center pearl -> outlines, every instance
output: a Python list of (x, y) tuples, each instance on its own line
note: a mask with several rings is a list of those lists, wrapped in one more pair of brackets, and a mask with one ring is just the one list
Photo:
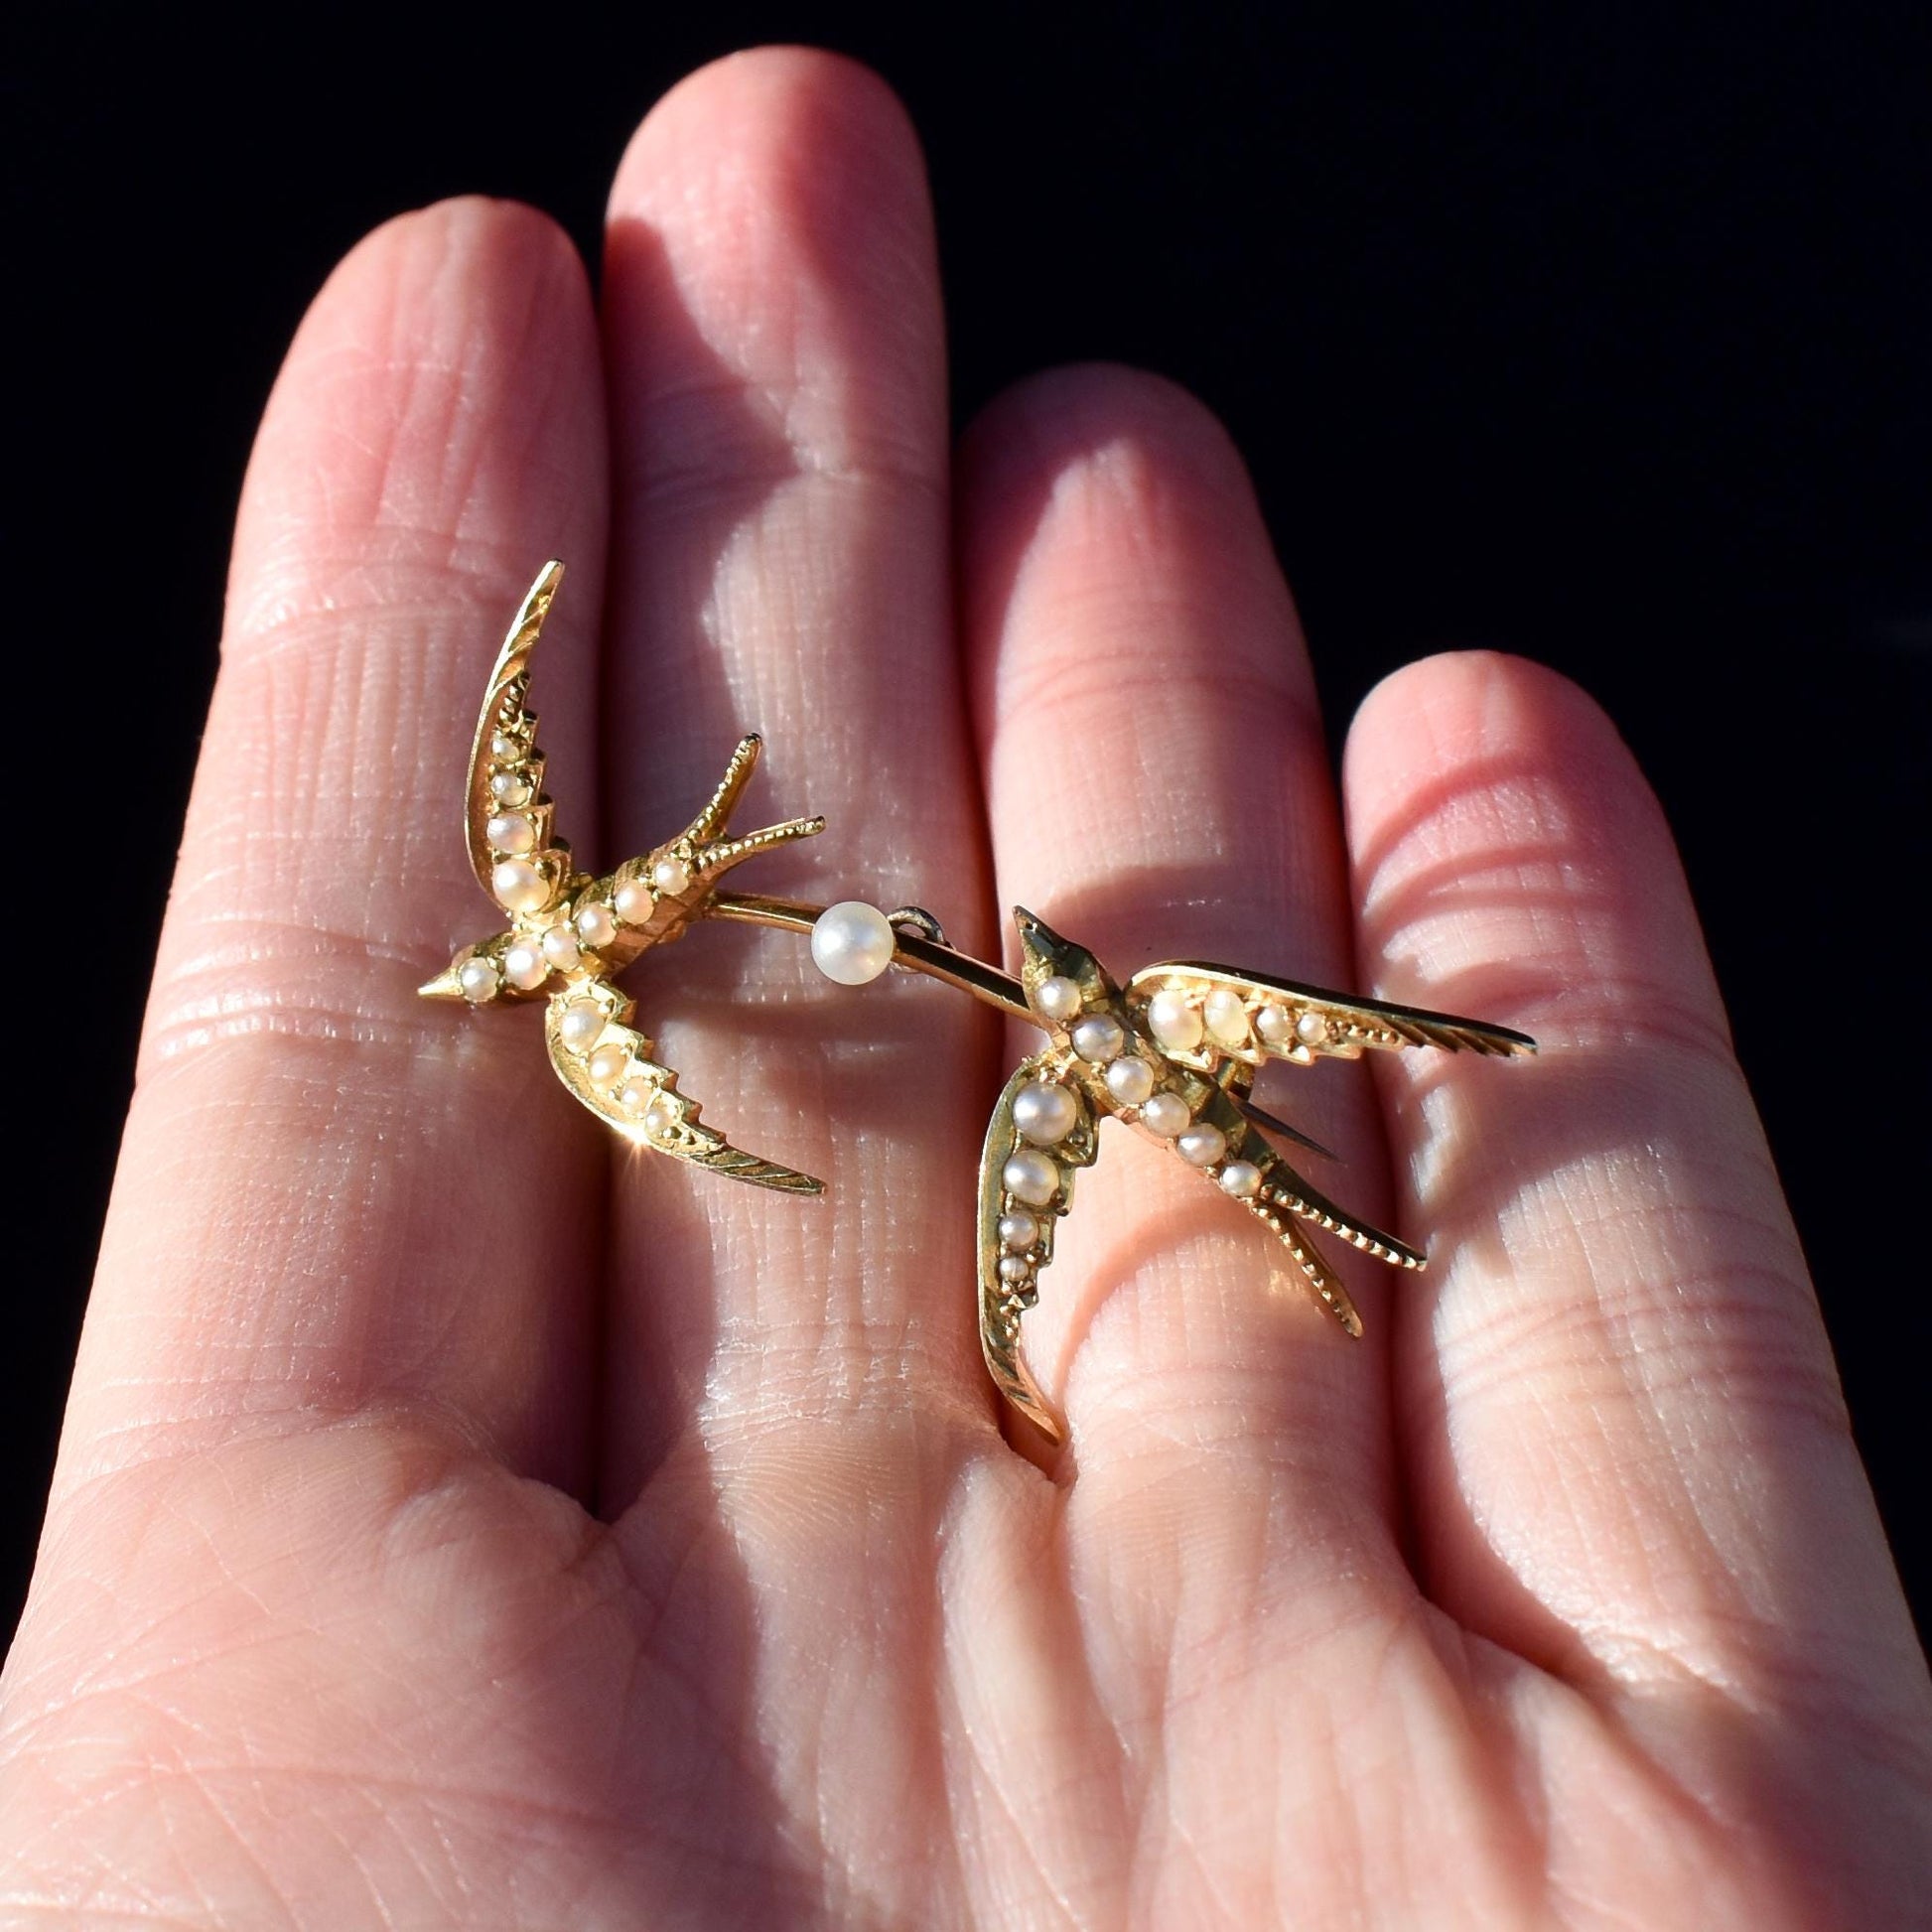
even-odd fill
[(833, 904), (820, 914), (813, 927), (810, 942), (813, 961), (826, 978), (844, 986), (859, 986), (876, 980), (891, 966), (897, 947), (897, 937), (887, 915), (866, 901), (848, 900)]

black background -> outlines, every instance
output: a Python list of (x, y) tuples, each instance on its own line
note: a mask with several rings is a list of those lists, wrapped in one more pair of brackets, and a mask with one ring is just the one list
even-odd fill
[[(1928, 148), (1932, 10), (1601, 8), (1404, 16), (1385, 9), (763, 8), (693, 8), (255, 12), (245, 17), (67, 5), (5, 44), (11, 457), (8, 758), (15, 797), (14, 1106), (31, 1248), (8, 1294), (5, 1413), (17, 1431), (0, 1517), (0, 1618), (23, 1587), (129, 1081), (139, 1005), (214, 658), (228, 526), (252, 427), (291, 329), (335, 257), (383, 216), (456, 191), (517, 195), (555, 211), (592, 258), (608, 175), (640, 111), (689, 67), (759, 39), (814, 40), (867, 58), (901, 91), (927, 143), (948, 279), (957, 417), (1038, 364), (1101, 354), (1159, 367), (1201, 392), (1243, 443), (1303, 609), (1334, 730), (1383, 671), (1443, 643), (1494, 643), (1546, 658), (1589, 686), (1621, 723), (1676, 822), (1749, 1070), (1812, 1257), (1860, 1434), (1922, 1624), (1932, 1596), (1926, 1485), (1927, 1269), (1902, 1234), (1927, 1222), (1929, 1038), (1918, 909), (1927, 890), (1932, 401)], [(52, 974), (77, 947), (90, 961), (83, 987)]]

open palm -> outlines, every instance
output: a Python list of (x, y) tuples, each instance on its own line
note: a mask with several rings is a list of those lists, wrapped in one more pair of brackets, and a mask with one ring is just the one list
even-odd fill
[[(1184, 394), (1117, 368), (1062, 371), (1024, 385), (950, 449), (934, 244), (915, 141), (878, 80), (826, 56), (764, 51), (701, 71), (651, 113), (616, 178), (600, 325), (566, 239), (526, 207), (461, 202), (395, 221), (354, 250), (315, 303), (270, 403), (240, 508), (224, 650), (32, 1600), (5, 1677), (0, 1866), (6, 1922), (318, 1927), (1586, 1925), (1717, 1927), (1902, 1924), (1932, 1853), (1927, 1682), (1847, 1427), (1811, 1293), (1657, 809), (1602, 716), (1553, 674), (1489, 656), (1430, 659), (1378, 690), (1351, 731), (1338, 810), (1294, 613), (1234, 452)], [(501, 626), (546, 555), (570, 561), (537, 691), (566, 830), (607, 866), (684, 824), (742, 730), (766, 732), (761, 816), (826, 813), (824, 838), (762, 859), (753, 889), (931, 904), (967, 948), (997, 957), (1000, 904), (1033, 905), (1123, 971), (1160, 956), (1213, 956), (1527, 1028), (1546, 1053), (1517, 1067), (1431, 1054), (1294, 1075), (1270, 1096), (1350, 1158), (1338, 1193), (1436, 1252), (1425, 1278), (1349, 1268), (1369, 1335), (1352, 1343), (1301, 1294), (1250, 1219), (1111, 1131), (1028, 1330), (1034, 1366), (1071, 1419), (1067, 1451), (1005, 1437), (974, 1332), (973, 1197), (979, 1129), (1014, 1051), (982, 1011), (923, 980), (831, 988), (788, 936), (707, 926), (628, 977), (663, 1056), (739, 1144), (826, 1177), (823, 1201), (773, 1196), (614, 1145), (551, 1079), (535, 1017), (419, 1004), (413, 989), (487, 922), (459, 841), (466, 739)]]

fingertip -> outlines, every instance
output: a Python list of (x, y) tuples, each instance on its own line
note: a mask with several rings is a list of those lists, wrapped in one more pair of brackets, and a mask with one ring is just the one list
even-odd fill
[[(984, 733), (1007, 711), (1038, 699), (1037, 678), (1059, 679), (1072, 661), (1053, 641), (1071, 626), (1083, 634), (1083, 657), (1100, 670), (1177, 680), (1195, 673), (1195, 649), (1183, 641), (1205, 609), (1226, 614), (1214, 646), (1222, 674), (1313, 715), (1297, 622), (1241, 455), (1221, 422), (1195, 395), (1162, 376), (1118, 364), (1090, 363), (1052, 369), (1014, 385), (982, 410), (963, 440), (957, 472), (966, 639)], [(1134, 639), (1135, 665), (1103, 662), (1110, 635), (1118, 645)], [(1032, 637), (1033, 648), (1011, 648), (1011, 639)]]
[[(602, 403), (588, 273), (568, 235), (545, 213), (517, 202), (466, 196), (395, 216), (360, 239), (329, 275), (302, 321), (269, 400), (244, 482), (229, 587), (227, 648), (241, 648), (317, 603), (338, 610), (359, 566), (415, 563), (440, 577), (474, 560), (523, 585), (535, 561), (560, 546), (585, 567), (596, 564), (583, 543), (566, 539), (602, 516), (589, 508), (602, 459)], [(466, 535), (486, 527), (523, 532), (513, 556), (466, 557)]]
[(887, 192), (909, 171), (923, 191), (924, 167), (920, 143), (907, 111), (891, 85), (875, 70), (851, 57), (807, 46), (773, 45), (735, 52), (695, 69), (670, 88), (646, 113), (628, 142), (615, 175), (608, 207), (613, 219), (662, 203), (692, 171), (730, 167), (754, 183), (774, 178), (801, 184), (841, 180), (856, 169)]
[(1420, 827), (1430, 818), (1466, 809), (1475, 796), (1512, 797), (1519, 813), (1537, 804), (1549, 834), (1560, 833), (1579, 852), (1604, 839), (1625, 844), (1634, 836), (1669, 841), (1661, 809), (1615, 723), (1594, 697), (1568, 676), (1534, 659), (1490, 648), (1442, 652), (1401, 667), (1372, 688), (1355, 713), (1343, 751), (1342, 769), (1351, 836), (1358, 848), (1383, 846), (1395, 826)]

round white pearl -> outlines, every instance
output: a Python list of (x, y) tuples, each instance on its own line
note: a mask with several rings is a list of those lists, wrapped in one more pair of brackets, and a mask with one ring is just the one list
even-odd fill
[(515, 854), (527, 853), (535, 846), (535, 830), (528, 819), (517, 813), (507, 813), (488, 818), (485, 828), (486, 843), (494, 850)]
[(619, 1092), (619, 1101), (624, 1111), (633, 1115), (642, 1114), (648, 1107), (659, 1090), (655, 1082), (642, 1076), (633, 1076), (625, 1081)]
[(1227, 1193), (1238, 1198), (1251, 1198), (1259, 1192), (1263, 1180), (1259, 1170), (1253, 1163), (1237, 1160), (1228, 1163), (1222, 1168), (1217, 1177), (1220, 1185)]
[(1154, 1091), (1156, 1072), (1147, 1061), (1136, 1055), (1130, 1055), (1113, 1060), (1107, 1067), (1104, 1076), (1108, 1089), (1116, 1101), (1125, 1106), (1139, 1106), (1146, 1102)]
[(580, 1054), (588, 1050), (604, 1030), (606, 1017), (601, 1007), (589, 1000), (579, 1000), (566, 1007), (559, 1024), (559, 1036), (566, 1050)]
[(895, 954), (897, 940), (885, 913), (866, 901), (848, 900), (831, 904), (815, 921), (810, 941), (813, 960), (824, 976), (840, 985), (857, 986), (873, 982), (889, 969)]
[(647, 922), (654, 908), (655, 900), (647, 883), (642, 879), (631, 877), (621, 881), (614, 895), (614, 906), (620, 920), (628, 925), (641, 925)]
[(628, 1069), (628, 1051), (620, 1041), (610, 1041), (600, 1045), (591, 1053), (587, 1066), (587, 1076), (592, 1085), (604, 1089), (616, 1087), (624, 1077)]
[(499, 976), (496, 966), (487, 959), (479, 957), (468, 960), (459, 971), (458, 980), (460, 989), (466, 998), (474, 1003), (486, 1002), (494, 996), (499, 987)]
[(648, 1105), (645, 1115), (645, 1126), (649, 1132), (661, 1138), (669, 1136), (679, 1125), (680, 1109), (677, 1101), (668, 1093), (660, 1089)]
[(1027, 1141), (1041, 1145), (1050, 1145), (1063, 1140), (1079, 1121), (1081, 1110), (1077, 1097), (1064, 1086), (1036, 1080), (1022, 1088), (1013, 1102), (1013, 1118), (1016, 1129)]
[(1328, 1020), (1322, 1014), (1312, 1011), (1305, 1011), (1297, 1018), (1295, 1031), (1300, 1040), (1311, 1045), (1323, 1043), (1328, 1039), (1330, 1031)]
[(490, 756), (496, 762), (512, 762), (521, 759), (524, 755), (523, 746), (512, 737), (499, 733), (492, 735), (490, 742)]
[(674, 897), (686, 892), (691, 884), (690, 872), (683, 862), (673, 856), (667, 856), (656, 861), (650, 869), (650, 882), (660, 896)]
[(521, 774), (511, 771), (499, 771), (490, 778), (488, 788), (493, 799), (506, 806), (519, 806), (527, 802), (530, 796), (530, 784)]
[(1220, 1129), (1208, 1123), (1199, 1123), (1189, 1128), (1178, 1136), (1175, 1145), (1183, 1159), (1198, 1167), (1212, 1167), (1224, 1158), (1226, 1151), (1226, 1137)]
[(1077, 982), (1065, 976), (1055, 975), (1041, 980), (1034, 990), (1033, 1003), (1041, 1016), (1054, 1023), (1064, 1023), (1078, 1013), (1083, 1003), (1081, 991)]
[(1120, 1053), (1125, 1043), (1124, 1030), (1110, 1014), (1095, 1014), (1079, 1020), (1071, 1029), (1070, 1039), (1075, 1052), (1082, 1058), (1093, 1063), (1104, 1063)]
[(1036, 1217), (1024, 1209), (1015, 1209), (1002, 1214), (996, 1227), (1002, 1246), (1014, 1250), (1029, 1250), (1038, 1238), (1039, 1226)]
[(502, 960), (503, 975), (511, 985), (521, 990), (533, 990), (542, 984), (549, 975), (550, 966), (540, 942), (533, 936), (518, 937), (505, 951)]
[(500, 904), (514, 912), (536, 911), (547, 902), (551, 895), (551, 886), (538, 867), (523, 858), (503, 860), (493, 866), (491, 874), (491, 891)]
[(1288, 1010), (1277, 1004), (1268, 1004), (1259, 1009), (1254, 1020), (1255, 1030), (1265, 1044), (1274, 1049), (1286, 1049), (1294, 1040), (1294, 1025)]
[(1053, 1199), (1059, 1187), (1059, 1171), (1053, 1162), (1044, 1155), (1033, 1150), (1020, 1150), (1007, 1161), (1002, 1172), (1002, 1183), (1007, 1192), (1032, 1206), (1044, 1206)]
[(609, 907), (597, 901), (593, 901), (580, 908), (575, 920), (576, 932), (582, 943), (596, 949), (609, 945), (617, 936), (617, 923)]
[(553, 967), (566, 971), (578, 966), (580, 956), (573, 930), (566, 924), (557, 924), (546, 929), (541, 936), (542, 951)]
[(1148, 1008), (1148, 1026), (1161, 1044), (1173, 1050), (1187, 1051), (1197, 1046), (1203, 1037), (1203, 1020), (1200, 1011), (1182, 994), (1170, 990), (1155, 994)]
[(1203, 1016), (1207, 1032), (1217, 1043), (1236, 1048), (1248, 1047), (1251, 1040), (1250, 1026), (1245, 1005), (1240, 995), (1229, 988), (1214, 988), (1208, 995), (1203, 1005)]
[(1191, 1117), (1186, 1103), (1177, 1095), (1170, 1093), (1156, 1093), (1144, 1104), (1141, 1111), (1141, 1121), (1149, 1130), (1163, 1138), (1172, 1139), (1185, 1130)]
[(1028, 1261), (1017, 1255), (1008, 1255), (1001, 1258), (998, 1264), (998, 1272), (1001, 1279), (1009, 1284), (1017, 1284), (1026, 1281), (1033, 1272), (1032, 1266)]

